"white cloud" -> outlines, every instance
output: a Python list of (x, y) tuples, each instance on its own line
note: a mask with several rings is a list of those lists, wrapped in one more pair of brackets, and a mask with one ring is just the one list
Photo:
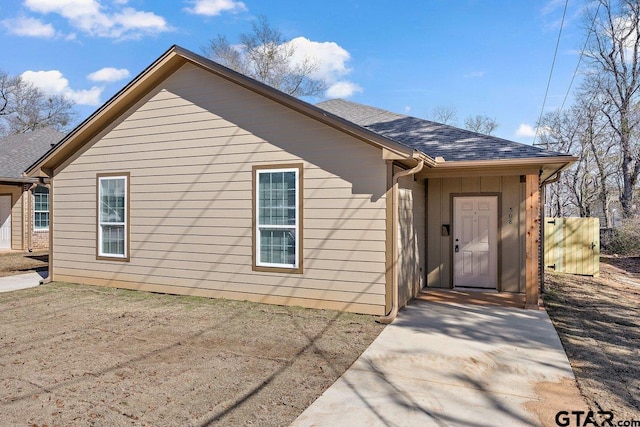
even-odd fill
[(531, 125), (524, 123), (522, 123), (518, 128), (515, 133), (516, 138), (517, 137), (535, 137), (536, 135), (536, 129), (534, 129)]
[(90, 89), (84, 90), (74, 90), (69, 87), (69, 81), (63, 76), (61, 72), (57, 70), (39, 71), (33, 71), (29, 70), (21, 74), (21, 78), (39, 88), (47, 94), (60, 95), (64, 96), (81, 105), (90, 105), (95, 106), (100, 104), (100, 97), (104, 88), (94, 86)]
[(83, 105), (97, 106), (101, 104), (100, 97), (104, 89), (100, 87), (95, 86), (91, 88), (86, 90), (80, 90), (74, 91), (70, 90), (67, 94), (68, 97), (73, 100), (76, 104)]
[(545, 4), (544, 4), (541, 10), (541, 14), (543, 15), (547, 15), (553, 12), (557, 9), (561, 7), (565, 2), (565, 0), (550, 0)]
[(118, 69), (111, 67), (105, 67), (88, 75), (87, 78), (92, 81), (101, 82), (113, 82), (127, 78), (130, 76), (130, 71), (124, 68)]
[(318, 42), (312, 41), (304, 37), (297, 37), (288, 42), (294, 47), (295, 53), (292, 59), (294, 63), (302, 63), (306, 58), (316, 62), (318, 66), (311, 77), (324, 79), (330, 82), (334, 82), (351, 71), (346, 64), (350, 58), (350, 54), (344, 49), (334, 42)]
[(405, 106), (404, 108), (404, 112), (407, 113), (411, 112), (412, 108), (411, 106)]
[(289, 42), (294, 48), (294, 55), (292, 59), (293, 63), (301, 63), (306, 60), (310, 60), (317, 64), (317, 69), (312, 72), (310, 77), (323, 80), (328, 83), (329, 87), (325, 95), (330, 98), (345, 98), (364, 90), (357, 84), (346, 80), (343, 78), (353, 70), (347, 66), (350, 56), (349, 52), (334, 42), (318, 42), (312, 41), (304, 37), (296, 37)]
[[(167, 28), (167, 24), (164, 18), (151, 12), (138, 11), (132, 8), (124, 8), (121, 13), (118, 13), (113, 16), (114, 24), (114, 30), (123, 32), (139, 30), (151, 33), (155, 32), (158, 30), (163, 31)], [(121, 26), (121, 29), (116, 28)]]
[(1, 22), (9, 31), (11, 33), (16, 35), (32, 37), (40, 37), (49, 38), (55, 36), (55, 28), (50, 24), (46, 24), (39, 20), (34, 18), (25, 17), (21, 17), (12, 20), (8, 19)]
[(326, 92), (326, 96), (329, 98), (346, 98), (351, 96), (356, 92), (360, 93), (364, 90), (358, 85), (354, 83), (347, 81), (340, 81), (330, 85)]
[(187, 11), (194, 14), (209, 16), (215, 16), (219, 15), (223, 12), (228, 12), (235, 13), (247, 11), (248, 9), (242, 1), (230, 0), (193, 0), (189, 2), (194, 6), (190, 8), (186, 8)]
[(123, 7), (127, 1), (116, 1), (111, 3), (111, 7), (107, 7), (98, 0), (25, 0), (24, 5), (33, 12), (44, 14), (57, 14), (65, 18), (72, 27), (92, 36), (116, 38), (136, 38), (146, 34), (154, 34), (172, 30), (164, 18), (151, 12), (140, 11), (130, 7)]

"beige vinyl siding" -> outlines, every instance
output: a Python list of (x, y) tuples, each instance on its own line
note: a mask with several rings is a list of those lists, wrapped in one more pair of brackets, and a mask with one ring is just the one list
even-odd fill
[(425, 251), (425, 196), (424, 179), (415, 181), (412, 175), (399, 179), (398, 238), (399, 250), (398, 270), (399, 306), (403, 306), (420, 291), (424, 284), (425, 260), (426, 256)]
[(525, 292), (525, 258), (524, 254), (525, 222), (524, 184), (520, 182), (520, 176), (496, 176), (472, 178), (431, 178), (427, 180), (427, 234), (429, 243), (427, 253), (427, 286), (435, 288), (450, 288), (452, 281), (451, 276), (452, 268), (451, 261), (452, 257), (451, 236), (441, 236), (441, 226), (445, 224), (452, 226), (451, 195), (463, 193), (479, 194), (484, 193), (498, 193), (501, 207), (499, 214), (499, 238), (500, 254), (498, 262), (499, 273), (499, 290), (510, 292)]
[[(386, 169), (380, 150), (190, 65), (185, 65), (96, 139), (89, 148), (56, 172), (54, 191), (54, 280), (58, 280), (166, 292), (345, 310), (373, 314), (385, 314), (385, 211)], [(303, 274), (252, 272), (252, 166), (304, 163), (304, 231)], [(130, 172), (130, 263), (95, 260), (96, 220), (96, 173)]]
[(14, 250), (21, 250), (26, 249), (23, 245), (25, 240), (23, 234), (26, 229), (24, 226), (23, 209), (22, 186), (21, 184), (17, 185), (4, 185), (0, 184), (0, 194), (5, 195), (10, 195), (12, 204), (11, 213), (11, 248)]

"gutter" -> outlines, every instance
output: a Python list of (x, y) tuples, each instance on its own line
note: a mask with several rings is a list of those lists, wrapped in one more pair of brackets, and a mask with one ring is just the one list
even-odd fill
[(13, 178), (1, 177), (0, 179), (0, 183), (15, 184), (21, 184), (36, 183), (39, 181), (35, 178), (27, 178), (29, 177), (21, 178)]
[(554, 164), (562, 163), (562, 166), (557, 170), (562, 170), (578, 159), (577, 157), (571, 156), (555, 156), (553, 157), (539, 157), (515, 159), (478, 160), (450, 161), (446, 161), (441, 158), (436, 158), (437, 162), (435, 166), (436, 169), (451, 169), (474, 168), (485, 167), (508, 166), (523, 166), (528, 165), (535, 166), (543, 164)]
[(37, 182), (32, 184), (29, 188), (26, 193), (28, 198), (27, 207), (28, 216), (27, 225), (27, 248), (30, 254), (33, 250), (32, 244), (33, 232), (33, 217), (32, 213), (33, 207), (32, 197), (33, 197), (32, 191), (37, 187), (38, 183)]
[(398, 260), (399, 256), (398, 241), (398, 229), (399, 225), (398, 221), (399, 215), (398, 211), (399, 205), (399, 201), (398, 182), (401, 177), (413, 175), (419, 172), (423, 169), (425, 163), (424, 159), (420, 159), (418, 165), (409, 170), (404, 170), (394, 174), (392, 182), (392, 260), (392, 304), (391, 311), (386, 315), (377, 319), (377, 322), (384, 324), (390, 324), (396, 317), (399, 309), (398, 292)]
[(551, 184), (557, 182), (561, 178), (561, 174), (564, 169), (569, 164), (565, 165), (564, 165), (542, 182), (540, 184), (540, 188), (547, 185), (547, 184)]

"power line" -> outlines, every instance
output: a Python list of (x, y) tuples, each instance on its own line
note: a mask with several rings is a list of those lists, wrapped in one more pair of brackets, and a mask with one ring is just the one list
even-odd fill
[(593, 17), (591, 25), (586, 37), (584, 45), (581, 51), (580, 50), (580, 55), (575, 69), (568, 88), (560, 108), (560, 111), (562, 111), (571, 90), (573, 83), (578, 71), (583, 57), (589, 41), (590, 36), (595, 29), (596, 20), (600, 9), (601, 3), (598, 4), (596, 11)]
[(544, 111), (549, 89), (552, 77), (556, 59), (560, 41), (565, 19), (568, 3), (569, 0), (565, 0), (565, 4), (563, 13), (559, 32), (553, 57), (551, 68), (548, 80), (545, 93), (541, 110), (539, 118), (537, 122), (536, 131), (533, 140), (532, 145), (534, 145), (539, 132), (539, 124), (542, 118)]

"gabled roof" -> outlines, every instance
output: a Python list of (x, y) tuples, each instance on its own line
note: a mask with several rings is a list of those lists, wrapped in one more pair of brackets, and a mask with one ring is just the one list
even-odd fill
[(64, 134), (52, 128), (46, 128), (9, 136), (0, 140), (0, 180), (22, 182), (26, 182), (31, 181), (23, 176), (25, 170), (46, 153), (63, 138)]
[[(478, 168), (493, 168), (499, 164), (503, 167), (518, 167), (526, 165), (530, 168), (544, 169), (543, 180), (571, 164), (576, 158), (497, 138), (479, 134), (432, 122), (342, 100), (326, 101), (315, 106), (291, 96), (183, 48), (174, 45), (63, 139), (26, 171), (29, 176), (38, 177), (53, 176), (55, 170), (80, 149), (168, 77), (185, 64), (190, 63), (239, 86), (256, 93), (308, 117), (381, 149), (383, 159), (405, 161), (424, 160), (426, 166), (433, 169)], [(441, 157), (445, 160), (436, 162), (435, 157)]]
[(31, 176), (46, 176), (52, 174), (54, 169), (61, 165), (85, 144), (89, 143), (92, 139), (128, 109), (186, 63), (191, 63), (219, 77), (227, 80), (338, 130), (388, 152), (388, 158), (399, 159), (423, 159), (426, 165), (434, 165), (435, 161), (419, 151), (374, 132), (289, 95), (178, 46), (174, 45), (95, 112), (73, 130), (55, 147), (48, 152), (26, 171)]
[(316, 104), (318, 107), (395, 141), (416, 149), (433, 158), (442, 157), (446, 162), (457, 161), (516, 160), (521, 159), (564, 157), (564, 154), (535, 147), (434, 122), (340, 99), (333, 99)]

